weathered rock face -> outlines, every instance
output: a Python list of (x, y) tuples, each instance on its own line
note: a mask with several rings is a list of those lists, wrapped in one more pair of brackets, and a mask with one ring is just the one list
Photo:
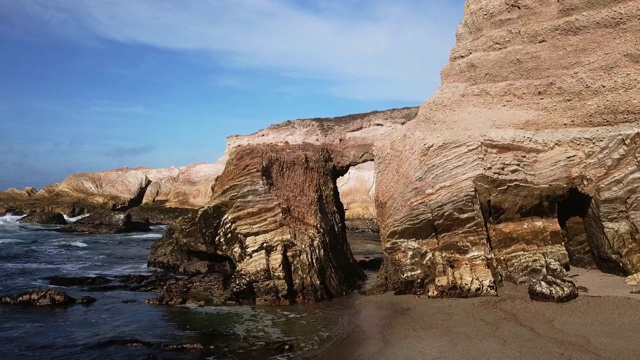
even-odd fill
[(218, 162), (214, 163), (205, 163), (193, 164), (185, 167), (168, 169), (172, 171), (170, 176), (160, 176), (153, 179), (144, 196), (143, 204), (148, 206), (155, 205), (160, 205), (164, 207), (185, 208), (200, 208), (207, 204), (211, 197), (211, 187), (224, 168), (224, 162)]
[(172, 225), (166, 235), (153, 246), (149, 261), (150, 265), (189, 274), (202, 273), (228, 273), (233, 296), (236, 300), (249, 300), (258, 303), (282, 304), (317, 301), (343, 295), (352, 290), (363, 277), (350, 251), (346, 240), (344, 224), (344, 210), (339, 201), (336, 183), (340, 168), (325, 147), (308, 145), (269, 145), (240, 147), (231, 153), (224, 171), (214, 185), (212, 201), (195, 216), (183, 218)]
[(338, 179), (337, 183), (340, 194), (340, 198), (345, 209), (345, 217), (349, 225), (357, 227), (360, 226), (377, 229), (377, 220), (375, 205), (375, 183), (374, 162), (370, 161), (350, 168), (346, 174)]
[[(245, 145), (274, 143), (279, 144), (295, 144), (308, 143), (332, 147), (339, 150), (335, 152), (334, 156), (344, 158), (347, 162), (362, 163), (356, 166), (350, 167), (345, 175), (338, 179), (340, 197), (345, 207), (348, 224), (357, 228), (377, 228), (375, 205), (375, 175), (373, 162), (358, 161), (358, 157), (363, 148), (372, 148), (390, 133), (402, 130), (417, 114), (417, 108), (410, 108), (394, 109), (331, 118), (305, 119), (285, 122), (273, 125), (268, 128), (246, 136), (230, 136), (227, 140), (227, 152)], [(219, 161), (225, 161), (226, 155)]]
[[(376, 204), (384, 247), (387, 278), (393, 289), (436, 296), (495, 294), (495, 283), (503, 279), (521, 283), (552, 276), (561, 277), (571, 261), (564, 243), (576, 254), (592, 253), (595, 264), (604, 271), (622, 274), (637, 272), (640, 265), (638, 179), (640, 91), (637, 51), (640, 45), (640, 3), (633, 1), (528, 1), (468, 0), (450, 61), (441, 74), (443, 83), (435, 96), (422, 105), (416, 118), (400, 133), (389, 135), (390, 141), (376, 147)], [(581, 218), (588, 247), (566, 237), (576, 230), (569, 218)]]

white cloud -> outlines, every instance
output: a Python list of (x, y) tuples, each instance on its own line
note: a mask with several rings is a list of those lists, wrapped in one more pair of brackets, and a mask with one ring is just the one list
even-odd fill
[(280, 0), (211, 0), (189, 1), (113, 0), (62, 0), (56, 1), (38, 0), (30, 3), (30, 12), (39, 14), (56, 26), (64, 24), (64, 34), (68, 33), (70, 24), (75, 24), (77, 31), (90, 31), (101, 37), (121, 42), (145, 44), (166, 49), (203, 52), (213, 57), (212, 61), (232, 69), (269, 69), (285, 76), (328, 80), (335, 84), (327, 90), (338, 96), (369, 100), (398, 100), (421, 101), (438, 86), (440, 68), (444, 65), (453, 42), (453, 32), (461, 15), (454, 1), (425, 1), (408, 0), (396, 1), (328, 0), (316, 3), (313, 9)]

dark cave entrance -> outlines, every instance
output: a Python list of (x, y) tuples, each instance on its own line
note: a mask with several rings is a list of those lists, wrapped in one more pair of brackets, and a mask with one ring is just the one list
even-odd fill
[(592, 197), (582, 192), (573, 186), (557, 204), (557, 216), (559, 224), (565, 235), (565, 248), (569, 256), (569, 262), (571, 266), (589, 269), (598, 269), (604, 272), (619, 275), (626, 275), (626, 271), (618, 262), (611, 258), (611, 251), (607, 249), (608, 243), (605, 236), (601, 220), (593, 207), (593, 201)]
[(346, 233), (348, 244), (355, 259), (370, 279), (379, 270), (382, 264), (382, 250), (380, 234), (375, 207), (375, 173), (373, 160), (350, 167), (347, 172), (336, 180), (340, 200), (344, 208)]

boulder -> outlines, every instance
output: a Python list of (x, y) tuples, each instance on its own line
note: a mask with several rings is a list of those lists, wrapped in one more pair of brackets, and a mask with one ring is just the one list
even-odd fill
[(44, 212), (42, 213), (37, 213), (29, 214), (19, 220), (22, 223), (49, 224), (47, 225), (66, 225), (67, 222), (63, 214), (56, 212)]
[(570, 281), (549, 276), (546, 276), (539, 280), (532, 280), (528, 288), (528, 292), (531, 299), (536, 301), (551, 302), (567, 302), (577, 298), (578, 296), (578, 289), (574, 283)]

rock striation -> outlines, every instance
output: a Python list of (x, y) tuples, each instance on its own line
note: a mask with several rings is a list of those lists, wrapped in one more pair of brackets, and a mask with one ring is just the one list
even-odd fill
[[(229, 138), (229, 158), (249, 149), (256, 143), (279, 143), (278, 163), (295, 158), (289, 151), (308, 154), (294, 143), (309, 142), (326, 149), (339, 172), (373, 160), (376, 190), (366, 193), (375, 197), (375, 215), (380, 228), (384, 254), (382, 287), (399, 293), (424, 294), (430, 297), (465, 297), (497, 294), (498, 285), (505, 280), (529, 285), (533, 300), (568, 301), (578, 295), (575, 286), (563, 279), (570, 265), (588, 266), (624, 276), (640, 271), (640, 214), (638, 165), (640, 136), (639, 65), (640, 5), (637, 1), (468, 0), (450, 60), (442, 72), (442, 85), (434, 96), (422, 104), (415, 116), (409, 109), (406, 118), (383, 131), (370, 126), (336, 127), (326, 121), (284, 123), (247, 137)], [(291, 234), (290, 227), (268, 215), (282, 195), (264, 191), (264, 177), (257, 176), (266, 161), (242, 162), (248, 177), (226, 175), (208, 207), (183, 225), (174, 227), (153, 251), (150, 263), (183, 271), (194, 261), (203, 260), (194, 251), (227, 256), (235, 271), (246, 268), (249, 259), (232, 254), (223, 244), (239, 244), (252, 233), (271, 234), (262, 243), (280, 243), (280, 232)], [(293, 170), (299, 183), (337, 185), (322, 167), (312, 166), (303, 171)], [(293, 187), (302, 197), (297, 210), (311, 215), (321, 210), (320, 202), (304, 197), (317, 193), (317, 187)], [(253, 224), (242, 236), (223, 232), (228, 223)], [(308, 227), (324, 228), (328, 225), (321, 218), (305, 216)], [(285, 281), (273, 292), (260, 295), (277, 299), (284, 297)], [(253, 241), (236, 248), (237, 254), (253, 253)], [(238, 212), (232, 210), (237, 202), (251, 199), (254, 206), (243, 205)], [(259, 269), (266, 266), (261, 256)]]
[[(350, 217), (374, 217), (379, 226), (384, 256), (380, 288), (402, 294), (423, 294), (433, 298), (495, 295), (502, 280), (529, 285), (532, 299), (565, 302), (577, 296), (576, 288), (564, 278), (570, 265), (585, 266), (620, 275), (640, 274), (640, 170), (640, 52), (640, 2), (629, 0), (605, 1), (551, 0), (468, 0), (450, 59), (442, 72), (442, 83), (435, 95), (420, 106), (330, 119), (308, 119), (274, 125), (253, 135), (228, 138), (226, 154), (210, 169), (172, 170), (159, 177), (138, 169), (113, 186), (102, 180), (112, 175), (91, 175), (81, 185), (72, 178), (35, 194), (30, 190), (9, 192), (3, 197), (17, 200), (74, 192), (117, 209), (143, 204), (202, 204), (203, 208), (178, 220), (152, 249), (148, 264), (190, 276), (214, 276), (229, 300), (273, 304), (326, 300), (352, 290), (362, 278), (345, 239), (345, 210), (338, 193), (352, 194), (343, 199)], [(2, 208), (11, 209), (10, 201), (1, 201)]]
[(389, 136), (390, 140), (376, 148), (376, 203), (385, 253), (385, 269), (390, 287), (412, 293), (427, 293), (432, 297), (495, 294), (495, 285), (504, 279), (520, 283), (541, 280), (547, 276), (562, 277), (573, 260), (576, 265), (591, 263), (604, 271), (620, 274), (636, 273), (639, 266), (638, 148), (640, 111), (637, 52), (640, 44), (640, 3), (633, 1), (526, 1), (468, 0), (450, 61), (442, 72), (442, 84), (435, 96), (421, 106), (417, 116), (403, 131)]
[(343, 295), (355, 288), (364, 277), (350, 251), (346, 238), (343, 210), (335, 181), (340, 175), (341, 164), (336, 162), (327, 148), (315, 145), (244, 145), (231, 152), (224, 171), (214, 185), (212, 201), (196, 215), (183, 218), (172, 225), (163, 238), (154, 244), (149, 259), (149, 265), (189, 275), (201, 273), (223, 273), (227, 276), (232, 300), (260, 304), (289, 304), (298, 302), (313, 302)]

